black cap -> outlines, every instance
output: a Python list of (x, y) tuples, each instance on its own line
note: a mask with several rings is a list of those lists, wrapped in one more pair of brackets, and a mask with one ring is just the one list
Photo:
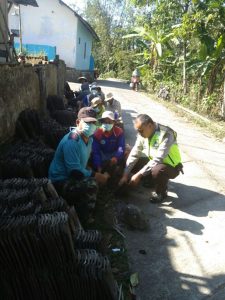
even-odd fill
[(97, 121), (96, 117), (96, 113), (93, 108), (89, 107), (83, 107), (85, 108), (81, 108), (78, 113), (78, 119), (83, 120), (86, 122), (95, 122)]

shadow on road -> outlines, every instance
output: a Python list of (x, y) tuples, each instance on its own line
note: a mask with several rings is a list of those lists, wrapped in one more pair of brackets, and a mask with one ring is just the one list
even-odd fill
[(192, 215), (200, 217), (207, 216), (210, 211), (225, 211), (225, 197), (224, 195), (204, 188), (200, 188), (196, 186), (185, 185), (177, 182), (171, 181), (169, 186), (171, 187), (168, 189), (175, 193), (178, 196), (170, 199), (172, 200), (170, 206), (176, 209), (178, 209)]
[[(206, 217), (214, 214), (220, 211), (225, 211), (225, 196), (219, 193), (203, 187), (199, 187), (191, 185), (186, 185), (172, 180), (169, 184), (169, 189), (170, 195), (166, 202), (159, 205), (149, 204), (150, 190), (142, 187), (130, 191), (125, 201), (136, 205), (149, 216), (150, 224), (150, 230), (143, 232), (126, 230), (126, 242), (132, 268), (132, 272), (138, 272), (140, 280), (140, 284), (137, 288), (137, 292), (141, 300), (200, 300), (204, 299), (219, 300), (224, 299), (225, 279), (225, 272), (216, 266), (222, 259), (222, 254), (218, 257), (213, 258), (213, 264), (210, 259), (211, 252), (216, 253), (218, 249), (218, 244), (214, 247), (213, 243), (214, 226), (212, 220), (204, 218), (197, 219), (196, 217)], [(123, 110), (126, 140), (133, 146), (136, 139), (136, 133), (132, 125), (137, 113), (135, 110)], [(140, 254), (141, 249), (146, 250), (146, 255)]]
[(125, 135), (126, 139), (126, 143), (128, 143), (132, 146), (134, 145), (136, 138), (137, 133), (136, 132), (134, 128), (133, 123), (137, 115), (138, 115), (136, 111), (132, 110), (122, 110), (123, 119), (124, 123)]
[[(140, 281), (138, 292), (142, 300), (188, 300), (193, 299), (197, 300), (204, 299), (222, 300), (223, 298), (209, 296), (218, 291), (225, 281), (225, 273), (221, 271), (219, 275), (212, 276), (217, 272), (212, 269), (208, 261), (213, 245), (210, 238), (206, 241), (206, 236), (211, 232), (209, 228), (205, 228), (205, 224), (200, 223), (201, 219), (193, 220), (191, 215), (203, 217), (214, 211), (225, 210), (225, 197), (218, 193), (213, 192), (209, 190), (188, 186), (174, 182), (170, 183), (173, 192), (178, 195), (178, 198), (173, 197), (169, 197), (166, 202), (159, 205), (149, 203), (149, 189), (141, 187), (130, 192), (125, 201), (138, 206), (149, 216), (150, 230), (143, 232), (126, 230), (126, 240), (132, 261), (132, 270), (139, 273)], [(193, 202), (190, 201), (192, 194), (190, 191), (194, 188), (196, 196), (192, 201), (199, 202), (199, 206), (195, 205), (192, 209)], [(139, 252), (143, 248), (147, 254), (142, 256)], [(179, 210), (186, 213), (188, 217), (181, 216)], [(197, 195), (211, 195), (208, 197), (202, 198)], [(207, 235), (204, 235), (205, 230), (209, 230)], [(200, 202), (205, 200), (205, 204)], [(198, 248), (201, 244), (201, 250)], [(177, 210), (170, 210), (174, 208)]]
[(202, 230), (204, 229), (204, 226), (198, 222), (193, 220), (186, 219), (180, 218), (169, 218), (171, 219), (167, 219), (166, 226), (169, 226), (177, 229), (181, 231), (188, 231), (196, 235), (201, 235), (203, 234)]
[(100, 86), (105, 87), (103, 86), (109, 87), (121, 89), (131, 90), (131, 88), (130, 88), (128, 83), (115, 81), (107, 80), (97, 80), (97, 84)]

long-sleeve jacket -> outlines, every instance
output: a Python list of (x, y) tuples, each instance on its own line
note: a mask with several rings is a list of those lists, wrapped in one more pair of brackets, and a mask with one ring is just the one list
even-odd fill
[(87, 145), (78, 133), (75, 128), (75, 130), (65, 135), (59, 144), (57, 148), (49, 169), (49, 178), (52, 182), (63, 181), (67, 180), (70, 176), (72, 171), (79, 171), (86, 177), (90, 177), (93, 171), (86, 169), (87, 164), (91, 151), (92, 144), (93, 138), (89, 138)]
[(118, 117), (122, 117), (122, 114), (121, 105), (119, 101), (115, 99), (113, 99), (113, 101), (112, 105), (108, 102), (106, 102), (106, 110), (108, 111), (112, 111), (114, 114), (116, 110), (117, 111), (119, 115)]
[(170, 128), (166, 126), (156, 123), (156, 127), (155, 131), (150, 138), (143, 138), (142, 136), (138, 135), (136, 142), (130, 153), (126, 163), (125, 173), (129, 174), (137, 162), (140, 157), (145, 157), (149, 158), (149, 161), (139, 172), (144, 176), (148, 175), (151, 171), (152, 167), (158, 164), (168, 162), (175, 167), (180, 161), (180, 155), (176, 140), (176, 133)]
[(92, 147), (92, 151), (93, 163), (95, 168), (101, 167), (103, 159), (103, 156), (106, 157), (110, 158), (115, 157), (119, 160), (124, 157), (125, 145), (125, 139), (123, 131), (121, 128), (114, 126), (111, 132), (104, 132), (102, 128), (100, 128), (95, 132)]

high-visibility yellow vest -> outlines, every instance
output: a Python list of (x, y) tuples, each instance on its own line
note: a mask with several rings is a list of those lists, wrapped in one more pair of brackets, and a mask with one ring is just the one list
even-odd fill
[[(151, 139), (149, 139), (150, 153), (149, 159), (152, 160), (157, 154), (158, 149), (163, 141), (163, 138), (168, 130), (172, 130), (174, 135), (175, 141), (170, 147), (168, 155), (163, 159), (163, 163), (171, 166), (174, 167), (181, 163), (181, 157), (179, 149), (177, 144), (176, 139), (177, 134), (173, 130), (168, 127), (159, 125), (160, 131), (156, 131), (154, 135), (153, 135)], [(162, 127), (166, 129), (165, 130), (163, 129), (162, 128)]]

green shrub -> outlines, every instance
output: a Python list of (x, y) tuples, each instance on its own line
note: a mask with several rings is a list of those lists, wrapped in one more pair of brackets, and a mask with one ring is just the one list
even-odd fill
[(216, 116), (220, 115), (221, 109), (221, 103), (219, 99), (219, 93), (218, 93), (215, 92), (210, 95), (208, 95), (202, 98), (200, 110), (201, 112), (205, 113), (210, 116)]
[(117, 78), (116, 72), (112, 70), (103, 74), (100, 74), (100, 77), (104, 79), (111, 78)]

